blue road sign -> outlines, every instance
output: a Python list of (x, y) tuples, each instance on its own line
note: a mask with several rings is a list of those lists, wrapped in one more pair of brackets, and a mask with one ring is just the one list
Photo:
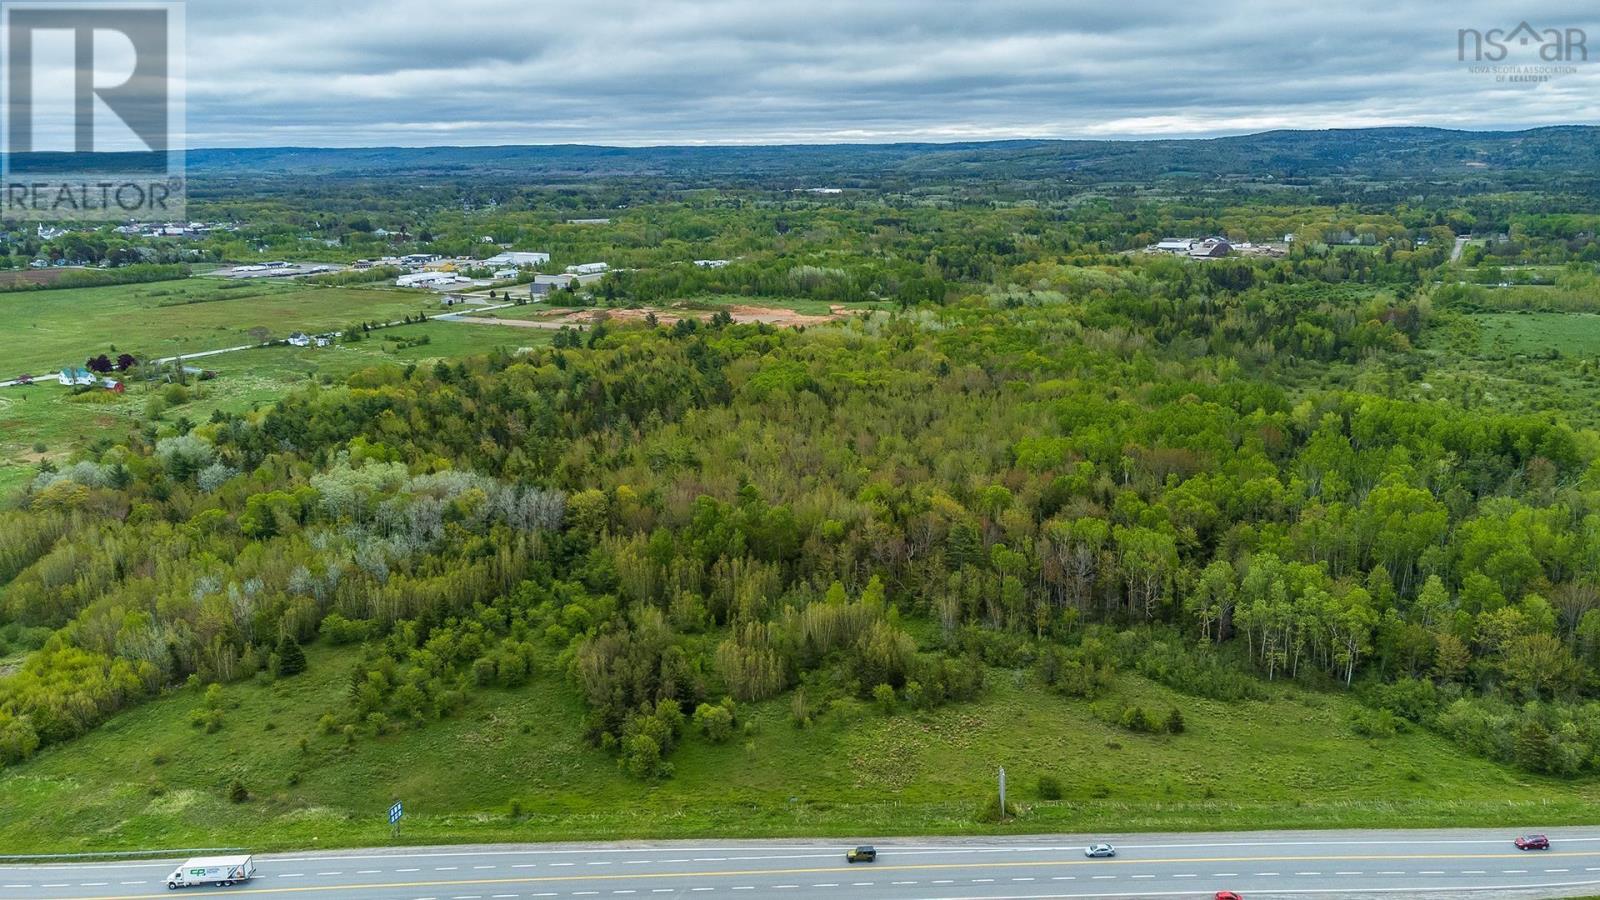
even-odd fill
[(402, 802), (396, 802), (389, 808), (388, 813), (389, 823), (392, 825), (398, 822), (401, 818), (403, 814), (403, 806)]

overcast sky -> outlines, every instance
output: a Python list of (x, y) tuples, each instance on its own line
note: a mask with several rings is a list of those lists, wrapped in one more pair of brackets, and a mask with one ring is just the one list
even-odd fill
[[(562, 143), (677, 144), (999, 139), (1017, 137), (1113, 138), (1233, 134), (1271, 129), (1423, 125), (1484, 129), (1600, 123), (1600, 5), (1593, 3), (1388, 2), (1303, 0), (1212, 3), (817, 0), (191, 0), (187, 5), (189, 146)], [(1457, 59), (1458, 28), (1513, 29), (1523, 18), (1537, 28), (1583, 28), (1593, 39), (1595, 61), (1543, 85), (1505, 84)], [(1539, 63), (1532, 49), (1513, 46), (1508, 63)]]

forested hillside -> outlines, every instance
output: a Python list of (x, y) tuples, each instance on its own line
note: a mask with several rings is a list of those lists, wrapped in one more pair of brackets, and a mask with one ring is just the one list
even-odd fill
[(1203, 140), (1092, 141), (1086, 140), (1020, 140), (985, 142), (730, 147), (674, 146), (628, 148), (574, 145), (555, 146), (200, 149), (188, 153), (188, 170), (204, 178), (245, 172), (283, 176), (498, 176), (583, 182), (614, 178), (645, 177), (701, 181), (710, 178), (818, 187), (817, 179), (843, 179), (842, 184), (882, 186), (886, 179), (1074, 179), (1089, 183), (1121, 180), (1142, 182), (1171, 177), (1202, 179), (1231, 176), (1301, 179), (1337, 176), (1371, 181), (1474, 177), (1493, 183), (1522, 185), (1561, 176), (1592, 176), (1596, 165), (1594, 128), (1573, 126), (1514, 132), (1467, 132), (1428, 128), (1392, 128), (1316, 131), (1278, 131)]

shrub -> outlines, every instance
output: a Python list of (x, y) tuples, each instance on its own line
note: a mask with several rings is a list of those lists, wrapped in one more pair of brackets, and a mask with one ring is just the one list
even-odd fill
[[(1226, 663), (1215, 650), (1208, 647), (1197, 648), (1176, 639), (1151, 640), (1136, 653), (1132, 664), (1139, 673), (1170, 688), (1190, 695), (1228, 702), (1263, 699), (1265, 694), (1258, 680), (1248, 673)], [(1141, 633), (1125, 632), (1124, 636), (1136, 642), (1147, 637)]]
[(1050, 647), (1040, 654), (1036, 669), (1038, 676), (1048, 686), (1067, 696), (1089, 698), (1099, 695), (1114, 683), (1116, 671), (1115, 660), (1107, 648), (1097, 639), (1087, 639), (1081, 644), (1072, 648)]
[(995, 824), (1014, 817), (1018, 814), (1016, 804), (1008, 801), (1004, 810), (1001, 809), (998, 793), (990, 794), (978, 812), (976, 817), (979, 822), (987, 824)]
[(904, 695), (906, 703), (913, 709), (921, 709), (925, 701), (924, 691), (921, 682), (916, 680), (908, 680), (904, 688)]
[(622, 744), (622, 754), (618, 762), (627, 774), (640, 779), (652, 779), (658, 777), (662, 769), (662, 749), (658, 741), (648, 734), (641, 733), (626, 739)]
[(1361, 708), (1352, 715), (1352, 728), (1359, 735), (1371, 738), (1385, 738), (1392, 737), (1403, 727), (1403, 720), (1387, 709), (1370, 710)]
[(470, 667), (474, 684), (480, 687), (488, 686), (495, 682), (497, 675), (497, 668), (493, 659), (487, 656), (477, 658)]
[(729, 739), (733, 733), (734, 718), (730, 701), (717, 705), (703, 703), (698, 706), (693, 717), (696, 728), (713, 743), (721, 743)]
[(344, 645), (358, 643), (366, 640), (372, 635), (374, 623), (368, 620), (351, 620), (337, 613), (331, 613), (323, 621), (320, 627), (320, 634), (333, 645)]
[(897, 700), (895, 690), (891, 685), (880, 683), (873, 688), (873, 699), (885, 714), (890, 714), (894, 712)]
[(1170, 710), (1165, 723), (1165, 730), (1169, 733), (1176, 734), (1184, 732), (1186, 726), (1183, 714), (1178, 708), (1175, 707)]
[(1132, 705), (1124, 708), (1119, 717), (1119, 724), (1124, 728), (1134, 732), (1150, 733), (1157, 730), (1155, 721), (1141, 706)]
[(805, 690), (801, 688), (796, 691), (792, 697), (790, 707), (792, 721), (798, 727), (808, 727), (811, 723), (811, 708), (808, 702)]
[(15, 716), (4, 708), (0, 706), (0, 767), (26, 759), (34, 753), (40, 744), (40, 740), (29, 719), (24, 716)]
[(227, 791), (228, 800), (236, 804), (242, 804), (249, 800), (250, 796), (247, 788), (240, 779), (234, 777), (228, 786)]
[(1037, 794), (1041, 800), (1060, 800), (1063, 795), (1062, 787), (1059, 780), (1055, 776), (1049, 775), (1042, 775), (1038, 777)]

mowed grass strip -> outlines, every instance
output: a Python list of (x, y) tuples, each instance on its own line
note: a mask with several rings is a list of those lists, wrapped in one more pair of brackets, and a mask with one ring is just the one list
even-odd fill
[[(1467, 755), (1429, 733), (1414, 731), (1384, 740), (1361, 739), (1350, 730), (1351, 701), (1341, 696), (1274, 687), (1270, 700), (1231, 705), (1184, 697), (1133, 675), (1120, 676), (1117, 697), (1158, 709), (1180, 706), (1189, 726), (1181, 735), (1135, 735), (1099, 721), (1086, 703), (1049, 694), (1016, 673), (995, 671), (983, 700), (932, 711), (888, 714), (851, 700), (838, 704), (805, 730), (791, 724), (787, 698), (740, 707), (740, 733), (722, 745), (688, 734), (674, 755), (675, 777), (651, 784), (633, 780), (581, 737), (582, 705), (551, 662), (527, 688), (480, 691), (460, 716), (353, 740), (319, 732), (317, 718), (346, 704), (354, 651), (313, 646), (307, 674), (271, 683), (227, 686), (227, 717), (221, 730), (209, 735), (189, 724), (202, 695), (188, 688), (115, 718), (95, 732), (0, 774), (0, 843), (18, 852), (226, 845), (257, 849), (382, 845), (391, 841), (384, 811), (395, 798), (406, 801), (405, 843), (666, 837), (939, 834), (1350, 827), (1501, 826), (1514, 829), (1586, 822), (1599, 792), (1593, 782), (1563, 783), (1527, 776)], [(1022, 815), (1005, 825), (981, 825), (977, 815), (1003, 764)], [(1062, 800), (1039, 800), (1034, 786), (1044, 773), (1061, 780)], [(250, 790), (249, 802), (229, 803), (226, 788), (236, 777)]]

